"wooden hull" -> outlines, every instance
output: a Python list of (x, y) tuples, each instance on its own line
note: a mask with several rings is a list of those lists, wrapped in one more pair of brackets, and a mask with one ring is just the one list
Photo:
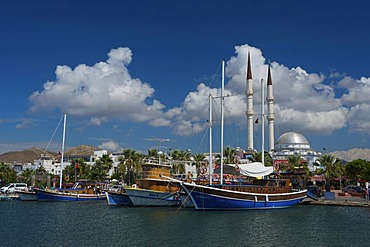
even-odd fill
[(34, 189), (36, 193), (38, 201), (94, 201), (105, 200), (106, 198), (105, 194), (87, 194), (68, 192), (64, 192), (54, 191), (50, 190)]
[(304, 190), (296, 192), (278, 193), (254, 193), (234, 190), (209, 186), (198, 185), (184, 182), (185, 183), (181, 183), (185, 190), (190, 196), (197, 210), (235, 210), (258, 209), (269, 209), (290, 207), (299, 204), (306, 196), (307, 191)]

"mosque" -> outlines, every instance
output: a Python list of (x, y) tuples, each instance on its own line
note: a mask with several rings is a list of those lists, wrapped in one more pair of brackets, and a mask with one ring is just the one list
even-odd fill
[(316, 159), (322, 154), (313, 150), (307, 140), (302, 134), (294, 132), (288, 132), (281, 135), (278, 139), (275, 144), (275, 149), (271, 152), (274, 159), (274, 165), (281, 163), (287, 163), (287, 156), (292, 155), (298, 155), (302, 158), (308, 162), (308, 168), (313, 172), (316, 168), (314, 165)]
[[(322, 153), (313, 150), (307, 140), (302, 134), (294, 132), (288, 132), (281, 135), (275, 143), (274, 140), (274, 104), (273, 87), (271, 73), (269, 64), (268, 68), (267, 89), (267, 94), (266, 98), (267, 104), (268, 137), (268, 151), (274, 159), (274, 165), (277, 165), (281, 163), (287, 163), (287, 157), (290, 155), (299, 155), (307, 161), (309, 169), (312, 171), (316, 170), (314, 164), (316, 160)], [(246, 113), (247, 119), (247, 150), (254, 150), (253, 141), (253, 133), (254, 121), (253, 96), (254, 94), (253, 89), (251, 65), (250, 53), (248, 53), (247, 76), (245, 93), (247, 97), (247, 109)]]

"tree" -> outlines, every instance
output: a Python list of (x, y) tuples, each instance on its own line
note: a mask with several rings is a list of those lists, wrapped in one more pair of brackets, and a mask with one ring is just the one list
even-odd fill
[(124, 180), (125, 177), (127, 185), (131, 185), (136, 179), (137, 175), (140, 170), (140, 160), (142, 159), (142, 155), (131, 149), (125, 149), (124, 151), (123, 149), (123, 154), (124, 155), (119, 158), (120, 163), (118, 167), (118, 171), (121, 175)]
[(101, 158), (96, 160), (95, 164), (91, 169), (91, 179), (98, 181), (102, 181), (106, 180), (108, 173), (111, 168), (113, 164), (113, 162), (109, 155), (110, 154), (103, 154)]
[(79, 180), (80, 179), (89, 179), (90, 177), (90, 172), (91, 168), (90, 165), (86, 164), (82, 158), (78, 158), (80, 159), (75, 159), (71, 160), (71, 164), (65, 167), (63, 173), (63, 181), (68, 182), (75, 182)]
[(18, 180), (21, 182), (24, 182), (28, 184), (29, 185), (31, 185), (32, 175), (34, 175), (34, 171), (28, 168), (26, 170), (22, 171), (22, 173), (18, 176)]
[(224, 163), (229, 164), (235, 163), (234, 158), (235, 160), (236, 153), (236, 149), (232, 148), (229, 146), (225, 148), (223, 152)]
[(325, 179), (325, 188), (327, 192), (330, 192), (330, 179), (336, 176), (341, 176), (343, 170), (342, 166), (342, 162), (339, 158), (338, 160), (334, 155), (327, 154), (323, 154), (316, 162), (317, 162), (323, 166)]
[(288, 170), (292, 172), (296, 169), (295, 168), (300, 166), (301, 160), (302, 160), (300, 155), (294, 154), (295, 155), (291, 155), (287, 156), (288, 166)]
[(357, 180), (362, 178), (363, 179), (367, 180), (369, 178), (367, 175), (367, 173), (370, 168), (370, 162), (361, 159), (357, 159), (347, 163), (345, 166), (345, 174), (346, 174), (348, 178)]
[[(193, 156), (194, 160), (194, 163), (196, 167), (197, 171), (198, 174), (200, 170), (205, 164), (205, 158), (204, 154), (202, 154), (198, 153)], [(204, 168), (209, 168), (207, 167), (206, 167)]]
[(190, 157), (191, 153), (187, 151), (181, 150), (174, 150), (171, 155), (172, 157), (173, 162), (172, 165), (172, 172), (176, 174), (184, 174), (185, 172), (185, 162), (186, 164), (189, 160), (190, 162)]
[(157, 159), (158, 155), (158, 150), (154, 149), (148, 149), (148, 154), (146, 156), (147, 158), (152, 159)]
[[(251, 162), (262, 162), (262, 153), (260, 152), (253, 152), (250, 157), (249, 155), (248, 158)], [(272, 166), (273, 164), (273, 160), (271, 156), (268, 152), (264, 152), (264, 160), (265, 166)]]
[(16, 178), (16, 172), (12, 169), (11, 169), (10, 165), (3, 162), (1, 162), (0, 165), (0, 180), (5, 183), (15, 182)]

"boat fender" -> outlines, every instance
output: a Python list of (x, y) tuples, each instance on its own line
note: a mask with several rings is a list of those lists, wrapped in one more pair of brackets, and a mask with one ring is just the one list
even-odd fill
[(235, 165), (235, 170), (238, 172), (240, 172), (240, 167), (237, 165)]

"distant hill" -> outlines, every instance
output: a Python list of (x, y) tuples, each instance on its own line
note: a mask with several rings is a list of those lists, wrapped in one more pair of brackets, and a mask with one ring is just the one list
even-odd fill
[(350, 161), (358, 159), (362, 159), (365, 160), (370, 161), (370, 149), (367, 149), (356, 148), (346, 151), (336, 151), (329, 153), (336, 157), (349, 162)]
[[(0, 155), (0, 162), (11, 163), (15, 162), (22, 163), (33, 163), (35, 159), (39, 159), (44, 152), (44, 150), (37, 147), (32, 147), (32, 148), (21, 151), (13, 151), (4, 153)], [(45, 154), (51, 157), (57, 157), (58, 153), (46, 151)]]
[(75, 147), (69, 149), (69, 150), (65, 152), (65, 156), (80, 156), (93, 155), (95, 150), (96, 151), (100, 150), (102, 149), (95, 147), (86, 145), (83, 145)]
[[(32, 148), (21, 151), (13, 151), (4, 153), (0, 155), (0, 162), (11, 163), (17, 162), (20, 163), (33, 163), (35, 159), (36, 160), (39, 159), (44, 152), (44, 150), (37, 147), (32, 147)], [(100, 148), (85, 145), (81, 145), (81, 146), (70, 148), (69, 150), (65, 151), (65, 156), (84, 156), (93, 155), (94, 151), (101, 150)], [(47, 151), (44, 153), (52, 158), (58, 158), (59, 156), (57, 152), (51, 152)]]

